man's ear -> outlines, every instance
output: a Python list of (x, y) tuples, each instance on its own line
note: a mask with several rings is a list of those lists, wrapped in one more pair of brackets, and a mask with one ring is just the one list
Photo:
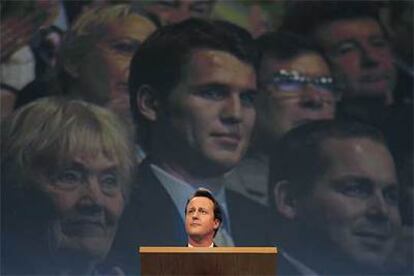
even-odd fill
[(278, 212), (288, 219), (293, 219), (296, 217), (297, 213), (297, 200), (295, 196), (290, 188), (290, 184), (288, 180), (283, 180), (278, 182), (277, 182), (274, 188), (273, 193), (275, 205)]
[(215, 218), (217, 219), (214, 219), (214, 224), (213, 228), (216, 229), (218, 229), (221, 223), (219, 219)]
[(160, 98), (159, 92), (155, 89), (148, 85), (143, 85), (138, 89), (137, 94), (137, 98), (136, 102), (138, 111), (147, 119), (151, 121), (156, 121), (159, 116), (159, 112)]

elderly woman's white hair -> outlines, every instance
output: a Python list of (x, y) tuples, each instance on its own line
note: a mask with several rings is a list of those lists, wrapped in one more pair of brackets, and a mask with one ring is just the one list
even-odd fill
[(7, 179), (13, 179), (12, 183), (19, 186), (28, 185), (34, 185), (34, 180), (39, 173), (46, 173), (55, 171), (62, 168), (77, 154), (84, 153), (95, 155), (103, 153), (105, 157), (118, 163), (120, 179), (123, 186), (124, 195), (127, 199), (131, 174), (135, 166), (136, 159), (132, 132), (119, 117), (108, 110), (99, 106), (81, 101), (50, 97), (38, 100), (20, 108), (2, 124), (1, 135), (2, 167), (6, 166), (8, 170), (1, 173), (8, 174)]

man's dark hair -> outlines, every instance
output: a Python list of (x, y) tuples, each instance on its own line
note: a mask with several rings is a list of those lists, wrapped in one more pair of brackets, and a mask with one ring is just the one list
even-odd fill
[[(327, 161), (322, 154), (322, 144), (328, 139), (367, 138), (379, 143), (385, 145), (385, 141), (381, 132), (372, 126), (352, 121), (326, 120), (321, 120), (308, 123), (293, 129), (280, 139), (271, 152), (270, 159), (269, 194), (273, 194), (274, 187), (277, 182), (284, 180), (289, 181), (292, 193), (300, 196), (309, 194), (313, 188), (316, 180), (320, 176), (324, 173), (328, 166)], [(270, 196), (270, 206), (274, 208), (274, 199)]]
[[(148, 132), (149, 122), (140, 113), (136, 104), (138, 89), (144, 85), (147, 85), (158, 92), (161, 101), (165, 101), (171, 92), (179, 82), (182, 76), (184, 66), (189, 62), (192, 52), (197, 49), (209, 49), (223, 51), (233, 55), (242, 61), (256, 68), (256, 52), (253, 39), (245, 30), (230, 23), (224, 23), (221, 21), (211, 21), (200, 19), (192, 18), (179, 23), (166, 26), (160, 28), (156, 31), (139, 47), (132, 60), (130, 66), (129, 89), (131, 110), (135, 121), (140, 128), (138, 132)], [(146, 147), (148, 147), (148, 133), (144, 133), (141, 142)]]
[(214, 218), (219, 220), (220, 224), (218, 228), (216, 230), (215, 228), (214, 236), (215, 236), (221, 224), (222, 220), (222, 213), (221, 208), (218, 202), (214, 197), (211, 192), (207, 189), (204, 188), (200, 188), (196, 190), (196, 191), (187, 201), (185, 207), (185, 216), (187, 213), (187, 207), (189, 203), (193, 198), (198, 197), (205, 197), (209, 199), (213, 202), (214, 208)]
[(323, 52), (316, 43), (300, 35), (289, 32), (277, 31), (279, 32), (270, 32), (263, 35), (256, 39), (256, 45), (258, 50), (259, 58), (259, 64), (261, 64), (265, 55), (269, 55), (271, 57), (282, 61), (287, 60), (293, 59), (302, 54), (307, 53), (315, 53), (319, 55), (323, 58), (328, 62)]
[(294, 1), (287, 3), (286, 13), (280, 28), (280, 30), (293, 32), (307, 36), (312, 36), (313, 32), (319, 27), (334, 21), (346, 19), (367, 18), (371, 18), (377, 21), (382, 26), (378, 13), (379, 4), (378, 1), (356, 1), (352, 0), (344, 1), (328, 1), (321, 0), (317, 1)]

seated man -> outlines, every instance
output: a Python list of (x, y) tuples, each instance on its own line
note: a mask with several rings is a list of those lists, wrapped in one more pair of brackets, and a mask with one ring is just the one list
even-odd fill
[(333, 72), (343, 93), (343, 98), (338, 107), (337, 118), (350, 118), (374, 125), (382, 130), (387, 131), (385, 127), (389, 120), (402, 115), (410, 118), (407, 124), (400, 124), (402, 130), (406, 130), (404, 135), (409, 135), (410, 128), (413, 124), (413, 105), (412, 101), (413, 89), (413, 78), (412, 74), (398, 67), (388, 36), (379, 17), (376, 1), (365, 2), (359, 1), (294, 1), (287, 13), (281, 28), (287, 31), (303, 34), (316, 41), (323, 50), (332, 65)]
[(277, 225), (274, 232), (281, 252), (278, 265), (279, 275), (360, 275), (389, 273), (387, 263), (401, 227), (401, 223), (398, 208), (398, 184), (393, 159), (381, 135), (375, 128), (357, 123), (329, 121), (318, 121), (296, 128), (284, 136), (274, 149), (270, 167), (271, 171), (269, 192), (272, 196), (271, 207), (276, 216), (275, 221)]
[(1, 228), (1, 275), (96, 275), (103, 272), (113, 274), (120, 272), (119, 268), (103, 271), (98, 268), (104, 260), (111, 247), (120, 218), (129, 196), (131, 174), (136, 165), (134, 153), (130, 150), (134, 145), (131, 133), (122, 121), (109, 111), (97, 106), (79, 101), (68, 101), (61, 99), (45, 98), (29, 104), (18, 110), (2, 124), (1, 157)]
[(313, 120), (324, 119), (330, 119), (334, 117), (336, 103), (340, 96), (337, 92), (330, 68), (325, 57), (315, 45), (301, 37), (290, 33), (272, 32), (262, 36), (256, 41), (260, 51), (259, 82), (260, 93), (256, 100), (257, 112), (256, 135), (251, 148), (244, 160), (230, 173), (226, 177), (225, 182), (228, 187), (239, 192), (252, 199), (266, 205), (268, 200), (267, 190), (268, 174), (268, 148), (286, 132), (295, 127)]
[[(281, 27), (284, 30), (302, 34), (314, 39), (321, 47), (331, 62), (339, 83), (343, 91), (344, 100), (361, 99), (379, 99), (385, 104), (392, 104), (394, 100), (394, 90), (396, 82), (396, 71), (391, 48), (384, 29), (379, 18), (375, 4), (363, 3), (359, 1), (310, 1), (312, 2), (293, 3), (288, 11)], [(303, 20), (297, 20), (298, 16)]]
[(214, 241), (219, 245), (261, 246), (267, 243), (266, 229), (267, 217), (263, 207), (213, 181), (231, 169), (240, 161), (248, 146), (255, 118), (254, 98), (257, 93), (255, 65), (256, 51), (251, 38), (247, 32), (234, 32), (235, 28), (226, 24), (196, 19), (190, 19), (180, 23), (162, 27), (151, 35), (137, 51), (131, 63), (129, 83), (131, 106), (136, 124), (141, 126), (141, 133), (145, 135), (144, 144), (148, 157), (139, 168), (137, 182), (141, 184), (133, 193), (130, 204), (125, 213), (113, 251), (117, 262), (127, 266), (135, 272), (137, 268), (136, 246), (181, 246), (188, 241), (184, 226), (184, 211), (187, 200), (200, 187), (207, 187), (219, 202), (223, 212), (223, 226), (218, 231)]
[(221, 209), (218, 203), (208, 189), (199, 188), (187, 202), (185, 210), (185, 227), (188, 238), (188, 247), (212, 247), (216, 246), (213, 241), (214, 238), (220, 226), (222, 219)]

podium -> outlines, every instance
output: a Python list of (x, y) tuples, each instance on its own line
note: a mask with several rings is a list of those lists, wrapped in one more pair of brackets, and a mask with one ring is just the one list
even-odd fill
[(139, 249), (141, 264), (141, 275), (237, 275), (276, 275), (276, 259), (277, 249), (274, 247), (214, 247), (210, 248), (202, 247), (195, 248), (183, 247), (140, 247)]

